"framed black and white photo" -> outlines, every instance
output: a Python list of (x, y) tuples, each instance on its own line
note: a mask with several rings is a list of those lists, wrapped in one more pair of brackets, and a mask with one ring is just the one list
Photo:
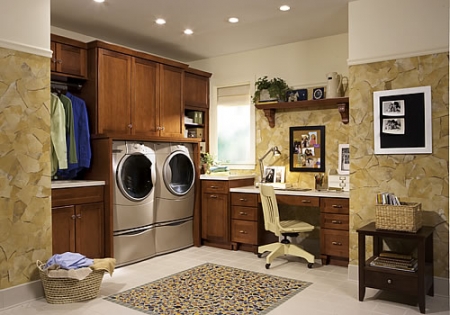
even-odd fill
[(431, 100), (431, 86), (418, 87), (392, 90), (378, 91), (373, 93), (374, 115), (374, 148), (375, 154), (423, 154), (432, 153), (432, 123)]
[(350, 172), (350, 157), (349, 144), (339, 144), (339, 157), (338, 174), (343, 175), (348, 175)]
[(290, 172), (325, 172), (325, 126), (305, 126), (303, 127), (290, 127)]
[(285, 167), (283, 166), (264, 166), (264, 179), (266, 183), (284, 183), (285, 181)]

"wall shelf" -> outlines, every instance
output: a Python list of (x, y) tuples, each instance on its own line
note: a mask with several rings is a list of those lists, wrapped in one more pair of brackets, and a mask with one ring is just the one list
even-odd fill
[(255, 108), (263, 110), (271, 128), (275, 127), (275, 115), (276, 111), (280, 109), (309, 110), (315, 110), (326, 109), (330, 108), (337, 107), (340, 114), (343, 123), (348, 125), (349, 119), (349, 97), (338, 97), (340, 98), (335, 98), (315, 100), (309, 100), (293, 102), (287, 102), (273, 103), (269, 104), (259, 103), (255, 104)]

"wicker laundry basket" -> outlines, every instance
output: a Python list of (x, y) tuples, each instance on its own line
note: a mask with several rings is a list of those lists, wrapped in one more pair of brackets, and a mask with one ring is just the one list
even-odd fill
[(39, 271), (40, 276), (44, 289), (46, 299), (48, 303), (55, 304), (62, 304), (83, 301), (96, 298), (98, 294), (105, 271), (103, 270), (93, 270), (87, 277), (82, 280), (78, 280), (69, 278), (55, 278), (49, 277), (43, 269), (46, 264), (38, 260), (36, 263)]
[(408, 232), (416, 233), (422, 226), (422, 218), (421, 203), (403, 203), (400, 205), (384, 205), (376, 204), (376, 221), (375, 223), (376, 229), (385, 230), (403, 231)]

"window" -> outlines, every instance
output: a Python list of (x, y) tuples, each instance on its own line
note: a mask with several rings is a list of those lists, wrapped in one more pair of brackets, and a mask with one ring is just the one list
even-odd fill
[(250, 88), (249, 84), (240, 85), (218, 88), (217, 93), (217, 160), (231, 168), (240, 168), (245, 169), (254, 168), (255, 160), (255, 126), (254, 109), (251, 105)]

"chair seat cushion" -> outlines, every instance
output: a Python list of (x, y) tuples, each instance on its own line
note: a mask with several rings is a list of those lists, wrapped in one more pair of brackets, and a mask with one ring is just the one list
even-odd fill
[(285, 221), (280, 221), (280, 231), (281, 233), (288, 232), (309, 232), (313, 230), (314, 230), (314, 226), (305, 222), (297, 220), (283, 220)]

